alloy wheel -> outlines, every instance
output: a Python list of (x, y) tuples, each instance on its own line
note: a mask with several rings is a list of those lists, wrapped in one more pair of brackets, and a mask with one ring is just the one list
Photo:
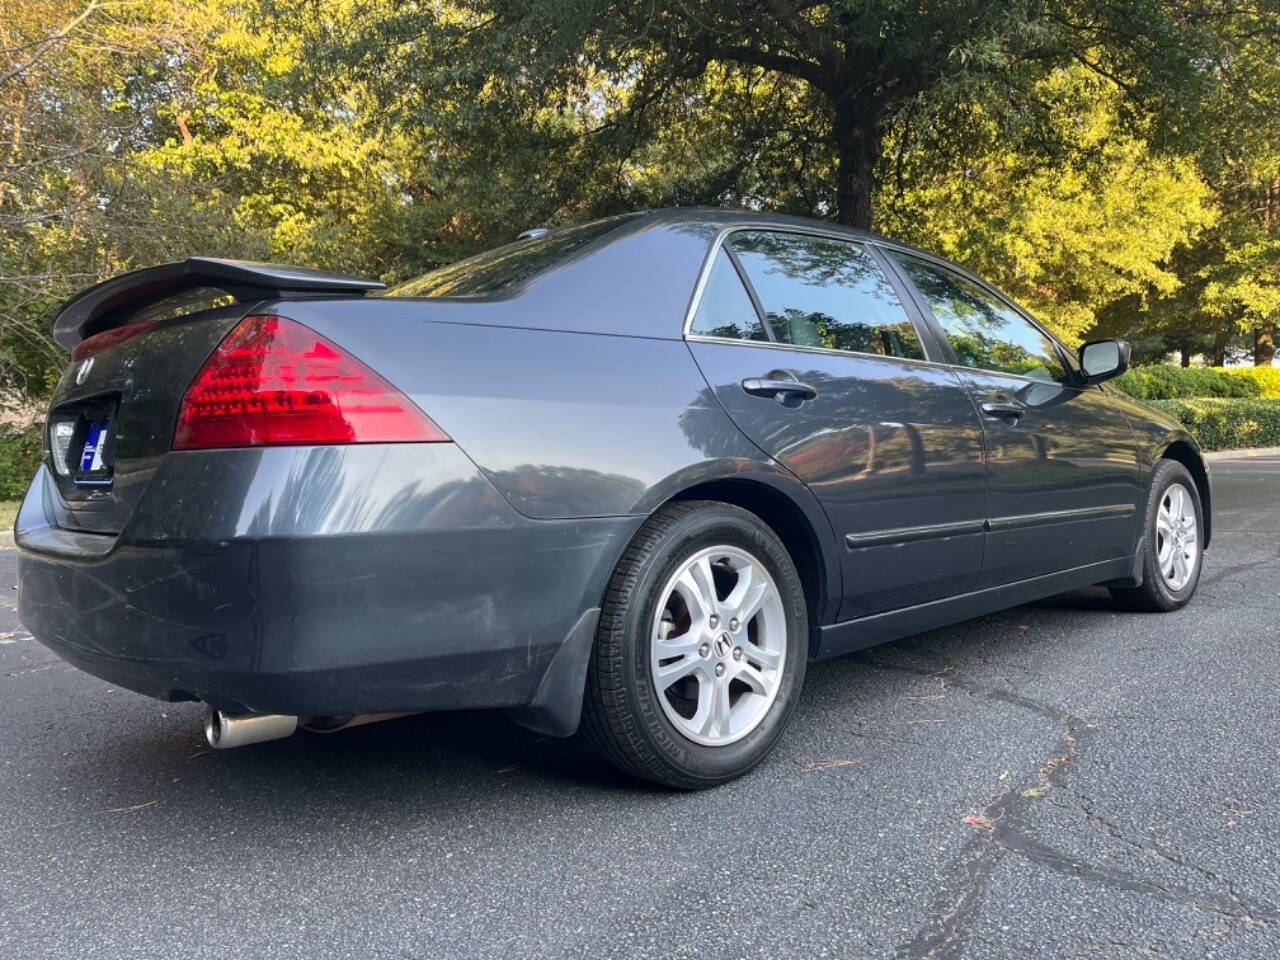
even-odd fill
[(761, 561), (743, 549), (725, 545), (700, 550), (681, 565), (664, 586), (652, 629), (650, 648), (650, 674), (665, 716), (681, 735), (698, 744), (721, 747), (745, 737), (760, 724), (777, 696), (785, 666), (787, 622), (779, 589)]
[(1192, 578), (1199, 560), (1198, 530), (1194, 501), (1184, 486), (1174, 482), (1164, 492), (1156, 516), (1156, 557), (1162, 577), (1169, 589), (1175, 592), (1182, 590)]

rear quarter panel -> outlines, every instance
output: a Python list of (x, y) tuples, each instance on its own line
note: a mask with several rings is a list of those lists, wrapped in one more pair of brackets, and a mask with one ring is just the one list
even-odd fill
[(450, 435), (519, 513), (536, 520), (646, 515), (677, 494), (705, 481), (732, 479), (756, 482), (784, 493), (801, 510), (822, 547), (828, 596), (839, 596), (839, 571), (831, 561), (833, 536), (828, 519), (812, 493), (796, 477), (750, 442), (722, 409), (680, 337), (636, 337), (517, 327), (502, 322), (501, 313), (520, 308), (520, 301), (480, 303), (384, 299), (355, 302), (294, 302), (278, 308), (352, 351), (409, 396)]
[[(460, 305), (388, 300), (362, 302), (359, 323), (350, 318), (352, 304), (289, 303), (279, 309), (348, 348), (406, 393), (453, 438), (520, 512), (537, 519), (643, 514), (698, 480), (763, 474), (784, 485), (795, 479), (746, 439), (719, 405), (681, 339), (631, 337), (521, 328), (482, 322), (493, 304)], [(441, 318), (469, 307), (481, 322), (463, 323)]]

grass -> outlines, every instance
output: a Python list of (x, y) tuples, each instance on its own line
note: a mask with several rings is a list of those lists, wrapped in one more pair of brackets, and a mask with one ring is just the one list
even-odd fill
[(19, 500), (0, 500), (0, 531), (9, 532), (12, 530), (20, 504)]

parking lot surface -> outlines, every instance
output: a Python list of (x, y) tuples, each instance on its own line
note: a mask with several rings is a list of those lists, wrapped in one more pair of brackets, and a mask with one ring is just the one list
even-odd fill
[(16, 620), (16, 554), (0, 548), (0, 957), (432, 958), (807, 958), (1278, 957), (1280, 944), (1280, 457), (1215, 461), (1216, 501), (1213, 540), (1196, 600), (1175, 615), (1120, 614), (1101, 589), (1080, 591), (812, 667), (791, 728), (769, 760), (745, 779), (699, 795), (665, 792), (622, 778), (574, 741), (539, 738), (493, 713), (415, 716), (323, 737), (310, 735), (219, 753), (204, 746), (198, 705), (153, 702), (75, 671), (29, 637)]

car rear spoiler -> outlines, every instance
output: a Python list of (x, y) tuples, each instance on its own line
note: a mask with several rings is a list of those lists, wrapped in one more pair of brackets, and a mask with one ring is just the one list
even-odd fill
[(359, 296), (386, 286), (378, 281), (312, 269), (234, 260), (193, 257), (185, 260), (125, 273), (86, 289), (64, 303), (54, 317), (52, 333), (56, 342), (68, 350), (90, 336), (123, 324), (145, 307), (183, 292), (203, 288), (210, 288), (227, 293), (238, 301), (256, 300), (287, 296)]

